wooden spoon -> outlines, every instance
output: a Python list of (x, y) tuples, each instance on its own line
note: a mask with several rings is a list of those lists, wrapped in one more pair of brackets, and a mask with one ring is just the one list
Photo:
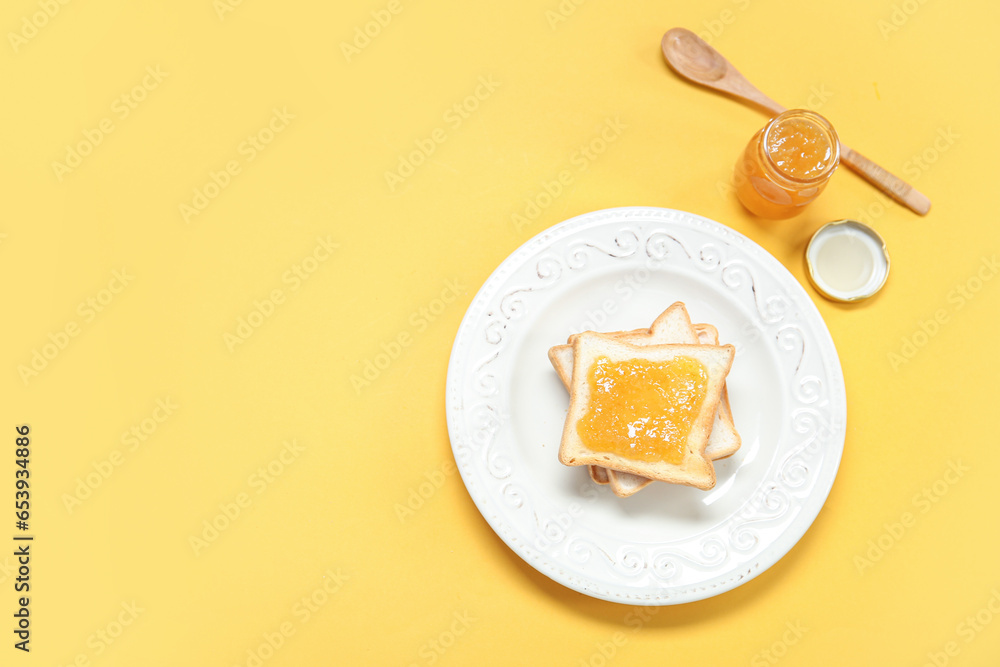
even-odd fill
[[(664, 34), (661, 44), (666, 59), (674, 71), (688, 80), (750, 102), (776, 116), (786, 109), (761, 92), (733, 67), (729, 61), (694, 33), (684, 28), (673, 28)], [(895, 200), (921, 215), (926, 215), (931, 205), (930, 200), (907, 183), (841, 142), (841, 161)]]

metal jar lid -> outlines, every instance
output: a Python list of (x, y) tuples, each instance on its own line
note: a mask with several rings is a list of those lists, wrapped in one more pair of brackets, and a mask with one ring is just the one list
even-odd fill
[(832, 300), (842, 302), (856, 302), (870, 297), (877, 293), (885, 283), (889, 273), (890, 261), (884, 241), (875, 230), (855, 220), (841, 220), (826, 224), (813, 235), (806, 249), (806, 261), (811, 282), (822, 295)]

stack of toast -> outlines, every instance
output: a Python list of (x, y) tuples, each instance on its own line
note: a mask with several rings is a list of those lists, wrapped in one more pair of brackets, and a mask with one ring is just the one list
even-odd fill
[(566, 344), (550, 348), (548, 357), (570, 394), (570, 403), (559, 451), (559, 461), (568, 466), (588, 465), (591, 478), (598, 484), (608, 484), (616, 495), (627, 498), (656, 481), (709, 489), (715, 486), (714, 461), (733, 455), (742, 443), (734, 422), (725, 382), (736, 350), (730, 345), (719, 345), (717, 328), (709, 324), (692, 324), (685, 305), (677, 301), (658, 317), (649, 329), (607, 333), (587, 332), (571, 336)]

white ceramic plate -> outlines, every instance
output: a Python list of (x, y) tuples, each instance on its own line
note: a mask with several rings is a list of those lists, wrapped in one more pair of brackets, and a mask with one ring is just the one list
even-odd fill
[[(777, 260), (749, 239), (720, 224), (689, 213), (657, 208), (618, 208), (586, 214), (554, 226), (524, 244), (496, 269), (473, 300), (456, 336), (448, 369), (446, 407), (451, 444), (465, 485), (484, 518), (515, 553), (553, 580), (590, 596), (628, 604), (665, 605), (704, 599), (734, 588), (769, 568), (794, 546), (816, 518), (831, 489), (842, 454), (846, 424), (846, 397), (838, 355), (823, 320), (802, 287)], [(711, 492), (657, 482), (626, 500), (591, 482), (585, 467), (565, 467), (556, 458), (569, 397), (546, 357), (548, 348), (583, 330), (611, 331), (647, 327), (666, 307), (678, 300), (686, 303), (693, 321), (715, 324), (723, 343), (733, 343), (738, 351), (727, 383), (742, 446), (733, 457), (716, 462), (717, 484)]]

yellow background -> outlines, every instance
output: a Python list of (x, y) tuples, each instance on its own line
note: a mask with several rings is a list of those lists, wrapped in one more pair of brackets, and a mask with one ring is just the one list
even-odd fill
[[(960, 627), (1000, 589), (996, 417), (1000, 280), (988, 280), (959, 307), (956, 294), (1000, 248), (995, 203), (1000, 8), (989, 2), (610, 2), (558, 0), (491, 3), (400, 0), (389, 24), (348, 60), (342, 48), (389, 2), (243, 2), (223, 12), (210, 0), (168, 3), (68, 2), (33, 33), (23, 22), (42, 10), (36, 0), (10, 0), (0, 12), (4, 135), (0, 234), (4, 358), (0, 398), (2, 535), (13, 534), (14, 425), (32, 427), (32, 652), (13, 650), (11, 556), (0, 556), (2, 665), (249, 665), (268, 633), (294, 629), (264, 665), (712, 664), (865, 664), (925, 664), (930, 653), (955, 665), (995, 665), (1000, 652), (1000, 621)], [(448, 354), (459, 322), (480, 284), (507, 255), (536, 233), (576, 214), (625, 204), (678, 208), (719, 220), (759, 242), (804, 282), (803, 243), (826, 220), (861, 216), (886, 237), (893, 269), (885, 292), (861, 306), (836, 306), (812, 294), (840, 351), (850, 404), (843, 464), (828, 503), (805, 538), (777, 565), (732, 593), (648, 615), (566, 590), (525, 565), (492, 533), (451, 468), (443, 401)], [(766, 118), (757, 111), (681, 81), (667, 69), (658, 48), (662, 32), (676, 25), (701, 31), (759, 87), (786, 106), (812, 106), (831, 119), (846, 143), (909, 180), (934, 202), (926, 219), (891, 204), (854, 174), (842, 169), (819, 201), (793, 222), (764, 223), (749, 217), (726, 189), (735, 157)], [(526, 227), (511, 221), (612, 118), (625, 126), (619, 137)], [(384, 176), (438, 128), (445, 134), (430, 158), (392, 190)], [(180, 208), (233, 160), (239, 171), (203, 210), (186, 222)], [(238, 498), (251, 504), (197, 554), (189, 539)], [(114, 127), (69, 174), (52, 166), (106, 118)], [(370, 384), (355, 390), (350, 379), (402, 333), (408, 342)], [(225, 339), (275, 289), (284, 301), (239, 345)], [(327, 237), (340, 246), (295, 290), (287, 275)], [(252, 161), (241, 144), (268, 126), (276, 108), (295, 116)], [(73, 323), (80, 329), (35, 377), (17, 370)], [(120, 465), (70, 511), (65, 498), (114, 455)], [(481, 76), (499, 83), (460, 124), (444, 114), (477, 90)], [(148, 66), (165, 74), (125, 118), (115, 101), (142, 85)], [(304, 449), (262, 488), (256, 471), (278, 457), (290, 439)], [(421, 329), (419, 312), (440, 297), (451, 280), (459, 296)], [(142, 612), (109, 644), (98, 639), (133, 601)], [(397, 513), (424, 481), (445, 479), (411, 516)], [(156, 429), (132, 451), (121, 434), (144, 425)], [(915, 497), (935, 484), (946, 491), (927, 510)], [(102, 292), (123, 267), (132, 278), (118, 293)], [(179, 406), (161, 422), (149, 421), (167, 398)], [(945, 481), (950, 461), (969, 467), (954, 484)], [(945, 316), (930, 336), (918, 335), (939, 309)], [(890, 530), (907, 511), (915, 517), (898, 538)], [(89, 320), (87, 299), (111, 300)], [(323, 599), (306, 619), (300, 599)], [(920, 346), (900, 364), (905, 339)]]

